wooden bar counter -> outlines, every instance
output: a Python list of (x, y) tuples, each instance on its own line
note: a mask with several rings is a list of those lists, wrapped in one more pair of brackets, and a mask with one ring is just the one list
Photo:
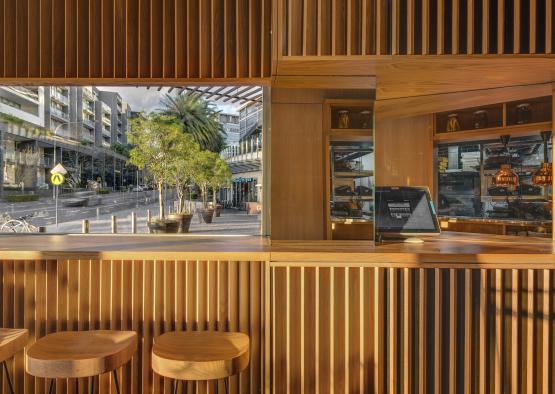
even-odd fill
[[(553, 242), (548, 239), (445, 233), (422, 244), (390, 244), (375, 246), (367, 242), (335, 241), (271, 241), (256, 237), (86, 235), (60, 235), (2, 236), (0, 244), (0, 314), (3, 327), (29, 328), (29, 344), (48, 333), (61, 330), (113, 329), (136, 330), (139, 335), (139, 350), (131, 364), (121, 371), (125, 393), (168, 392), (171, 385), (153, 374), (150, 365), (150, 351), (153, 338), (169, 330), (235, 330), (247, 333), (251, 340), (251, 366), (231, 383), (231, 392), (365, 392), (377, 393), (394, 392), (496, 392), (547, 393), (555, 391), (555, 259)], [(17, 393), (44, 392), (45, 381), (25, 375), (23, 354), (11, 361)], [(99, 392), (108, 394), (113, 387), (110, 376), (102, 376)], [(59, 392), (74, 392), (76, 382), (59, 382)], [(200, 383), (197, 392), (206, 392), (206, 383)], [(5, 378), (0, 388), (6, 392)]]

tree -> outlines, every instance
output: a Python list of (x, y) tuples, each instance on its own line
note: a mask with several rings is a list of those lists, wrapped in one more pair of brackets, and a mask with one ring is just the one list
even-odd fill
[(175, 149), (179, 152), (172, 164), (172, 169), (173, 185), (175, 186), (178, 199), (178, 212), (180, 213), (184, 212), (186, 192), (189, 184), (194, 181), (195, 163), (200, 152), (200, 146), (193, 140), (192, 136), (182, 133), (176, 141)]
[(200, 152), (197, 156), (194, 162), (194, 181), (199, 187), (201, 191), (203, 202), (203, 206), (206, 207), (207, 205), (207, 198), (208, 190), (214, 177), (215, 162), (220, 157), (216, 153), (204, 150)]
[(217, 202), (216, 199), (216, 194), (219, 189), (229, 184), (231, 180), (232, 174), (228, 164), (225, 160), (218, 156), (215, 161), (214, 164), (213, 176), (210, 182), (213, 192), (213, 203), (215, 208)]
[(225, 146), (225, 133), (219, 119), (219, 111), (210, 103), (200, 98), (198, 95), (189, 93), (181, 93), (176, 95), (166, 94), (162, 102), (163, 107), (160, 111), (161, 114), (175, 118), (182, 126), (184, 133), (191, 135), (198, 144), (202, 150), (209, 150), (215, 152), (220, 152)]
[(139, 168), (145, 168), (158, 188), (159, 196), (160, 219), (164, 219), (165, 215), (164, 192), (164, 184), (173, 182), (175, 174), (176, 162), (180, 157), (180, 149), (182, 146), (179, 139), (184, 136), (180, 126), (167, 117), (156, 115), (150, 115), (148, 116), (141, 116), (132, 120), (132, 127), (129, 135), (131, 143), (135, 146), (129, 152), (130, 155), (129, 162)]

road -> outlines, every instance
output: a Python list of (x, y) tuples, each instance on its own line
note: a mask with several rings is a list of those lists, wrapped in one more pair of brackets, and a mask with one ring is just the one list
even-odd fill
[[(157, 203), (154, 203), (156, 195), (152, 190), (147, 192), (133, 193), (119, 193), (119, 192), (101, 195), (102, 202), (99, 206), (83, 207), (68, 207), (64, 206), (64, 198), (59, 198), (58, 211), (58, 222), (61, 223), (89, 218), (96, 218), (103, 214), (115, 213), (131, 207), (138, 207), (146, 205), (153, 205), (157, 208)], [(48, 197), (41, 197), (38, 201), (32, 202), (9, 203), (5, 202), (0, 202), (0, 213), (7, 213), (13, 218), (30, 215), (32, 215), (30, 222), (37, 226), (47, 226), (55, 223), (55, 199)]]
[[(0, 202), (0, 213), (7, 213), (14, 218), (29, 215), (34, 215), (28, 221), (34, 225), (46, 227), (47, 233), (81, 233), (82, 219), (89, 219), (91, 233), (111, 233), (111, 216), (115, 215), (117, 219), (117, 233), (131, 233), (131, 215), (134, 211), (137, 216), (137, 232), (142, 233), (147, 233), (147, 209), (154, 216), (158, 214), (158, 207), (155, 191), (137, 193), (113, 193), (102, 196), (102, 204), (94, 207), (63, 207), (63, 199), (59, 200), (58, 226), (55, 225), (55, 204), (52, 198), (44, 197), (35, 202), (12, 203)], [(221, 217), (215, 217), (212, 224), (201, 223), (197, 214), (193, 219), (190, 230), (191, 233), (229, 234), (237, 234), (256, 235), (260, 234), (260, 215), (248, 215), (244, 212), (233, 210), (223, 210)]]

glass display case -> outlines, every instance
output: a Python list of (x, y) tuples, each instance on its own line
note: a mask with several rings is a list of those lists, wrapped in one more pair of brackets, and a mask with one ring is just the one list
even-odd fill
[(371, 125), (373, 121), (371, 107), (367, 101), (361, 102), (341, 102), (330, 105), (330, 120), (326, 138), (327, 144), (327, 209), (328, 239), (341, 240), (373, 240), (374, 192), (374, 150)]
[[(501, 140), (437, 145), (438, 189), (438, 211), (440, 215), (487, 219), (507, 220), (546, 221), (551, 220), (551, 187), (534, 182), (533, 177), (542, 166), (542, 162), (551, 163), (551, 141), (544, 142), (541, 134), (512, 138), (505, 146)], [(508, 168), (517, 178), (516, 185), (503, 185), (495, 184), (495, 177), (503, 167)]]

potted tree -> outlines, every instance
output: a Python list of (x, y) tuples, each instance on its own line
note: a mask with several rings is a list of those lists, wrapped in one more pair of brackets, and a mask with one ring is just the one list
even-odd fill
[(176, 141), (176, 147), (179, 152), (173, 163), (172, 173), (173, 183), (175, 187), (178, 200), (178, 205), (177, 212), (168, 215), (169, 218), (178, 222), (179, 226), (178, 233), (188, 233), (193, 215), (193, 213), (186, 204), (186, 197), (189, 185), (193, 180), (196, 158), (200, 152), (200, 147), (189, 134), (182, 134)]
[(216, 210), (216, 217), (219, 217), (221, 208), (217, 203), (217, 193), (222, 187), (226, 186), (230, 183), (232, 175), (229, 166), (225, 160), (218, 156), (215, 160), (214, 165), (213, 173), (210, 182), (210, 186), (212, 187), (213, 199), (213, 206)]
[(132, 127), (129, 133), (129, 140), (134, 146), (129, 153), (129, 162), (140, 168), (145, 168), (158, 189), (159, 207), (159, 217), (148, 222), (149, 230), (156, 233), (167, 232), (178, 232), (178, 223), (174, 220), (170, 220), (165, 217), (165, 205), (164, 186), (173, 181), (175, 162), (179, 157), (179, 139), (183, 134), (179, 125), (164, 116), (152, 115), (142, 115), (132, 121)]
[(214, 207), (209, 206), (208, 201), (208, 192), (214, 177), (215, 162), (220, 157), (216, 153), (208, 151), (201, 151), (196, 158), (194, 168), (194, 179), (201, 191), (203, 208), (200, 213), (204, 222), (207, 223), (212, 223), (214, 212)]

